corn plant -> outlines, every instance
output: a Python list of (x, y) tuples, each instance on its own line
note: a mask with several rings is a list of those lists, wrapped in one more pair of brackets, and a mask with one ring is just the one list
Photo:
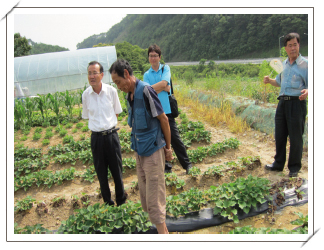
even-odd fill
[(41, 95), (39, 93), (37, 99), (36, 97), (37, 106), (41, 114), (43, 121), (44, 124), (48, 123), (48, 112), (50, 107), (50, 103), (49, 100), (50, 100), (47, 95)]
[(15, 128), (24, 130), (27, 125), (28, 121), (28, 119), (25, 107), (22, 102), (21, 100), (15, 100), (14, 112), (15, 124)]
[(50, 92), (47, 96), (49, 98), (50, 102), (50, 107), (52, 110), (56, 115), (57, 123), (59, 122), (60, 103), (60, 100), (58, 92), (54, 93), (53, 96)]
[(73, 107), (75, 103), (75, 101), (73, 97), (74, 96), (70, 94), (68, 90), (65, 90), (67, 91), (60, 94), (65, 97), (64, 103), (69, 115), (69, 118), (72, 119), (72, 115)]

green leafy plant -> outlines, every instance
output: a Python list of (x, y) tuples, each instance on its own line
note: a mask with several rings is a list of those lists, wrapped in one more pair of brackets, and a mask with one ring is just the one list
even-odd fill
[(22, 200), (17, 202), (15, 207), (14, 210), (16, 212), (28, 211), (29, 210), (33, 207), (33, 204), (36, 200), (30, 196), (28, 196)]
[(40, 234), (51, 233), (51, 231), (43, 227), (42, 228), (42, 224), (38, 224), (31, 226), (28, 225), (23, 228), (18, 227), (18, 225), (16, 222), (14, 225), (14, 234)]
[(84, 123), (83, 122), (79, 122), (76, 124), (76, 128), (79, 129), (83, 127), (84, 125)]
[(66, 200), (64, 196), (62, 197), (57, 197), (52, 200), (52, 206), (55, 207), (59, 207), (63, 205), (64, 202), (65, 204)]
[(70, 129), (68, 128), (72, 128), (73, 124), (74, 123), (70, 123), (70, 122), (66, 124), (65, 127), (65, 128)]
[(44, 138), (47, 139), (48, 139), (52, 138), (54, 134), (53, 133), (52, 131), (46, 131)]
[(64, 137), (67, 133), (67, 129), (66, 131), (63, 127), (59, 132), (60, 137)]
[(64, 136), (63, 140), (63, 144), (69, 143), (74, 140), (72, 135), (67, 135), (65, 136)]
[(96, 175), (97, 175), (95, 170), (94, 165), (90, 165), (89, 168), (87, 168), (85, 172), (80, 176), (83, 178), (85, 178), (83, 179), (92, 183), (93, 182)]
[(175, 173), (165, 173), (165, 176), (166, 186), (170, 186), (172, 189), (172, 193), (175, 193), (176, 190), (179, 189), (183, 188), (185, 184), (185, 181), (179, 178), (178, 177)]
[(38, 141), (42, 136), (42, 135), (38, 133), (34, 133), (33, 138), (34, 141)]
[(203, 174), (204, 177), (216, 177), (218, 179), (222, 177), (223, 176), (225, 175), (223, 173), (224, 167), (225, 166), (221, 165), (219, 166), (213, 166), (208, 168)]
[(50, 101), (50, 107), (52, 110), (56, 115), (57, 125), (59, 122), (59, 118), (60, 106), (60, 102), (59, 93), (57, 92), (52, 95), (50, 92), (47, 96)]
[(195, 166), (190, 169), (188, 174), (190, 174), (188, 175), (195, 179), (198, 178), (201, 173), (201, 172), (200, 168), (199, 168)]
[(142, 210), (140, 203), (134, 203), (131, 201), (127, 201), (129, 202), (117, 207), (97, 203), (92, 206), (88, 206), (87, 208), (77, 209), (75, 214), (71, 215), (66, 221), (63, 221), (57, 233), (77, 234), (79, 233), (90, 234), (99, 232), (104, 233), (121, 233), (146, 232), (153, 225), (148, 219), (148, 214)]
[(42, 141), (42, 145), (45, 146), (50, 144), (50, 140), (49, 139), (45, 139)]
[(266, 198), (269, 196), (270, 182), (269, 180), (256, 177), (249, 175), (246, 179), (238, 178), (235, 182), (229, 183), (224, 183), (216, 189), (215, 187), (215, 195), (213, 198), (215, 202), (214, 214), (216, 215), (219, 214), (232, 220), (237, 224), (238, 220), (236, 205), (246, 213), (250, 213), (249, 212), (252, 206), (256, 208), (257, 204), (261, 204), (267, 201)]

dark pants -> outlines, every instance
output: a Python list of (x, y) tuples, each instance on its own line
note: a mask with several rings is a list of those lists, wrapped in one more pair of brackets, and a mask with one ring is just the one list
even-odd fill
[[(180, 136), (175, 120), (171, 115), (172, 114), (167, 114), (167, 116), (169, 120), (169, 124), (171, 132), (171, 144), (174, 151), (181, 165), (184, 169), (187, 169), (188, 166), (192, 164), (191, 163), (188, 157), (185, 145), (183, 143), (181, 140)], [(168, 170), (172, 168), (172, 165), (168, 162), (166, 160), (165, 169)]]
[(111, 196), (110, 190), (108, 182), (108, 166), (114, 180), (115, 185), (116, 201), (117, 205), (125, 204), (126, 197), (123, 184), (122, 177), (122, 161), (120, 144), (118, 135), (117, 131), (106, 135), (96, 134), (91, 134), (91, 147), (95, 169), (99, 180), (101, 192), (105, 203), (110, 205), (114, 205), (114, 201), (112, 201)]
[(275, 117), (275, 131), (276, 151), (275, 160), (273, 164), (274, 167), (280, 170), (284, 169), (286, 158), (286, 152), (287, 138), (289, 135), (290, 143), (290, 148), (288, 164), (288, 169), (293, 173), (298, 172), (301, 168), (301, 163), (303, 147), (303, 140), (302, 136), (304, 132), (306, 112), (306, 101), (295, 100), (291, 100), (287, 101), (281, 99), (278, 104)]

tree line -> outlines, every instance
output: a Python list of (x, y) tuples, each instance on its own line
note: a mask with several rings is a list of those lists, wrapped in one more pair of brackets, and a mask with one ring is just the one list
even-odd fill
[(15, 33), (14, 36), (14, 57), (17, 57), (31, 55), (47, 53), (54, 52), (67, 51), (70, 49), (62, 47), (61, 47), (57, 45), (52, 45), (41, 43), (34, 42), (30, 39), (21, 36), (20, 33)]
[[(97, 44), (114, 44), (126, 41), (141, 48), (147, 48), (154, 43), (158, 44), (161, 48), (165, 61), (198, 61), (202, 58), (209, 60), (227, 59), (236, 58), (253, 57), (252, 53), (273, 50), (278, 48), (279, 37), (291, 32), (298, 32), (301, 36), (301, 45), (305, 47), (308, 43), (307, 39), (308, 27), (308, 14), (175, 14), (129, 14), (119, 23), (106, 32), (88, 37), (82, 42), (77, 44), (78, 49), (92, 47)], [(277, 54), (272, 56), (279, 56), (279, 52), (276, 50)]]

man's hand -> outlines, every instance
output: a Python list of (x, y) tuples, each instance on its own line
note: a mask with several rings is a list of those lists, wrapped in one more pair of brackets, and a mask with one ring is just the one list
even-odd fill
[(304, 89), (300, 92), (302, 93), (299, 97), (299, 98), (301, 101), (306, 99), (308, 95), (308, 89)]
[(269, 76), (265, 76), (263, 82), (266, 84), (270, 83), (271, 85), (276, 87), (280, 87), (278, 84), (275, 79), (271, 79)]
[(167, 161), (171, 161), (171, 160), (175, 158), (172, 156), (172, 149), (170, 149), (172, 148), (168, 149), (165, 147), (164, 146), (165, 160)]
[(263, 82), (266, 84), (270, 83), (270, 77), (268, 76), (264, 76), (264, 78)]
[(169, 92), (170, 92), (171, 87), (172, 86), (168, 85), (164, 88), (164, 91)]

